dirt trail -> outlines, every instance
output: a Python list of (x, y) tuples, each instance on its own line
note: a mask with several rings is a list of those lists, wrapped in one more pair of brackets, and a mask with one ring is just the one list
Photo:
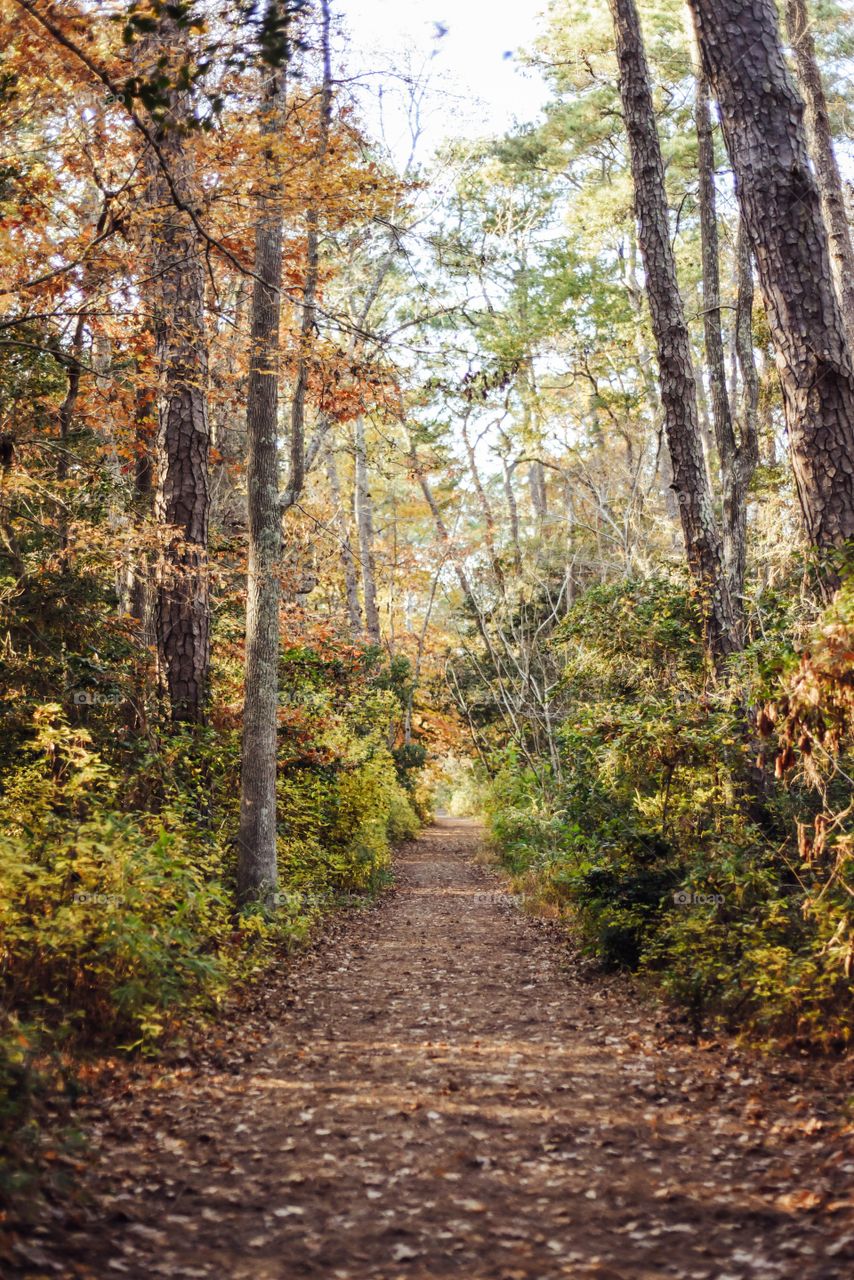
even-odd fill
[(31, 1276), (217, 1277), (221, 1280), (428, 1280), (550, 1280), (554, 1277), (830, 1280), (852, 1274), (851, 1175), (854, 1163), (832, 1121), (834, 1099), (820, 1100), (807, 1067), (783, 1062), (757, 1069), (757, 1060), (721, 1047), (698, 1048), (669, 1040), (623, 984), (581, 976), (550, 928), (524, 917), (472, 857), (481, 835), (472, 823), (445, 820), (403, 850), (397, 861), (397, 888), (368, 912), (354, 912), (336, 938), (300, 961), (270, 1039), (245, 1065), (168, 1073), (138, 1086), (125, 1098), (89, 1105), (95, 1141), (86, 1180), (86, 1210), (66, 1211), (30, 1245)]

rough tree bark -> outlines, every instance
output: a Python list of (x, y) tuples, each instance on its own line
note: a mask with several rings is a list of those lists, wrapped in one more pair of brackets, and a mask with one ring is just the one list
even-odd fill
[(630, 150), (640, 245), (658, 361), (665, 428), (688, 563), (702, 596), (709, 651), (716, 660), (732, 651), (736, 644), (732, 607), (723, 570), (721, 546), (704, 462), (697, 408), (696, 388), (689, 341), (670, 240), (663, 165), (639, 20), (634, 0), (609, 0), (615, 30), (621, 97)]
[[(743, 622), (743, 593), (746, 562), (746, 498), (750, 482), (758, 463), (758, 445), (755, 409), (742, 416), (738, 438), (727, 384), (726, 361), (721, 318), (721, 297), (714, 148), (708, 85), (702, 70), (698, 69), (696, 83), (696, 128), (698, 141), (699, 201), (703, 289), (703, 316), (706, 359), (708, 364), (713, 426), (721, 473), (723, 516), (723, 556), (736, 631), (740, 642)], [(740, 224), (738, 236), (738, 295), (736, 318), (736, 349), (742, 362), (746, 359), (745, 343), (752, 349), (752, 274), (749, 251)]]
[[(625, 282), (629, 304), (635, 317), (636, 323), (634, 328), (635, 344), (648, 403), (653, 413), (653, 423), (656, 439), (656, 485), (662, 495), (668, 519), (676, 525), (680, 525), (679, 508), (673, 488), (673, 473), (668, 449), (662, 447), (664, 425), (659, 386), (653, 372), (654, 358), (646, 342), (643, 307), (644, 291), (637, 273), (637, 261), (638, 249), (636, 227), (634, 236), (630, 238), (625, 259)], [(704, 433), (702, 439), (704, 461), (709, 476), (708, 456), (709, 444)]]
[(837, 546), (854, 535), (854, 378), (833, 278), (817, 184), (810, 165), (803, 119), (803, 105), (785, 62), (773, 0), (691, 0), (704, 68), (719, 105), (723, 132), (734, 173), (741, 212), (748, 232), (768, 317), (784, 399), (794, 474), (808, 540), (819, 549)]
[[(156, 516), (167, 529), (168, 542), (160, 557), (154, 601), (154, 621), (160, 671), (174, 722), (201, 723), (204, 718), (210, 647), (210, 614), (207, 563), (209, 498), (208, 487), (209, 430), (207, 408), (208, 354), (204, 301), (205, 285), (204, 264), (197, 229), (188, 214), (176, 206), (160, 161), (148, 155), (149, 195), (156, 209), (152, 231), (152, 276), (156, 282), (155, 359), (157, 369), (159, 402), (156, 454)], [(192, 121), (192, 101), (189, 92), (172, 87), (164, 117), (155, 124), (153, 135), (180, 201), (193, 208), (199, 202), (192, 160), (184, 139)], [(185, 36), (172, 17), (164, 13), (156, 30), (144, 43), (139, 57), (152, 65), (181, 47)]]
[(840, 174), (834, 150), (826, 98), (810, 23), (807, 0), (786, 0), (785, 13), (788, 36), (794, 54), (797, 78), (805, 104), (805, 123), (825, 222), (828, 234), (831, 265), (843, 318), (850, 355), (854, 358), (854, 255)]
[[(276, 799), (281, 523), (278, 475), (279, 344), (283, 234), (280, 180), (281, 165), (274, 146), (267, 146), (265, 185), (257, 196), (249, 374), (247, 404), (247, 467), (249, 539), (244, 702), (237, 888), (240, 905), (272, 906), (277, 880)], [(273, 138), (282, 127), (286, 105), (285, 72), (273, 68), (268, 77), (261, 125), (262, 133)]]

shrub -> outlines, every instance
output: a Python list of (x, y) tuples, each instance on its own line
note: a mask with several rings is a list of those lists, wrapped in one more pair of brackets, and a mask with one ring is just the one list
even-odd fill
[[(701, 632), (692, 602), (679, 581), (646, 581), (591, 589), (571, 610), (558, 641), (564, 656), (565, 717), (561, 729), (563, 777), (536, 776), (506, 751), (487, 804), (493, 836), (509, 869), (535, 877), (540, 893), (573, 918), (587, 949), (607, 966), (641, 969), (687, 1006), (696, 1025), (709, 1014), (764, 1036), (794, 1036), (813, 1044), (842, 1044), (852, 1033), (851, 975), (854, 959), (850, 882), (852, 705), (854, 634), (851, 588), (842, 592), (799, 659), (792, 654), (792, 620), (783, 610), (765, 619), (761, 637), (739, 656), (726, 680), (713, 681), (704, 666)], [(761, 704), (758, 738), (746, 709), (748, 701)]]
[(157, 1036), (163, 1015), (174, 1007), (214, 997), (226, 978), (221, 953), (232, 926), (222, 878), (222, 851), (213, 842), (202, 849), (198, 834), (180, 813), (164, 810), (156, 816), (120, 813), (113, 808), (115, 789), (85, 730), (68, 728), (57, 707), (46, 706), (36, 716), (39, 728), (31, 747), (33, 761), (9, 789), (0, 812), (0, 947), (3, 1007), (51, 1024), (57, 1037), (105, 1035), (143, 1040)]
[(392, 841), (412, 837), (420, 823), (412, 803), (417, 752), (397, 761), (390, 747), (401, 722), (401, 703), (394, 689), (371, 679), (373, 658), (325, 643), (316, 649), (303, 648), (284, 654), (278, 786), (280, 906), (271, 919), (253, 912), (237, 917), (234, 896), (240, 728), (220, 710), (218, 727), (132, 736), (120, 729), (69, 723), (69, 711), (52, 702), (31, 710), (18, 763), (6, 769), (0, 799), (0, 1124), (18, 1154), (27, 1148), (28, 1112), (35, 1096), (61, 1087), (64, 1056), (83, 1045), (151, 1051), (167, 1029), (185, 1019), (213, 1012), (231, 983), (260, 972), (279, 949), (302, 939), (319, 913), (348, 895), (370, 893), (385, 881)]

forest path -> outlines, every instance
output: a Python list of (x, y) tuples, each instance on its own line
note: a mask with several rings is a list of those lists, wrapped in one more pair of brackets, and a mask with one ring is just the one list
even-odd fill
[(854, 1168), (806, 1066), (778, 1061), (755, 1071), (757, 1060), (720, 1046), (698, 1048), (667, 1037), (623, 982), (583, 976), (550, 926), (525, 916), (474, 858), (483, 834), (472, 822), (443, 820), (405, 847), (397, 858), (397, 888), (371, 909), (349, 913), (342, 928), (295, 964), (265, 1045), (246, 1058), (156, 1073), (127, 1092), (88, 1107), (95, 1140), (84, 1180), (90, 1197), (86, 1210), (67, 1213), (31, 1252), (32, 1276), (216, 1277), (220, 1280), (428, 1280), (534, 1280), (637, 1277), (830, 1279), (850, 1275), (851, 1224), (842, 1186)]

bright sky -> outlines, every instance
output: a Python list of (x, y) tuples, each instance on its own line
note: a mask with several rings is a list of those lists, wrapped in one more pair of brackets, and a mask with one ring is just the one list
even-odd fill
[[(344, 60), (350, 72), (372, 72), (382, 68), (383, 99), (387, 102), (394, 89), (394, 70), (429, 68), (430, 77), (459, 98), (436, 105), (426, 121), (425, 140), (428, 150), (450, 135), (500, 134), (515, 120), (533, 120), (548, 95), (539, 74), (524, 67), (515, 55), (520, 47), (530, 46), (536, 36), (541, 5), (520, 0), (336, 0), (335, 9), (342, 14), (350, 37)], [(402, 144), (403, 118), (385, 109), (387, 130), (398, 135), (390, 139), (396, 151)], [(381, 78), (372, 76), (368, 82), (377, 87)]]

